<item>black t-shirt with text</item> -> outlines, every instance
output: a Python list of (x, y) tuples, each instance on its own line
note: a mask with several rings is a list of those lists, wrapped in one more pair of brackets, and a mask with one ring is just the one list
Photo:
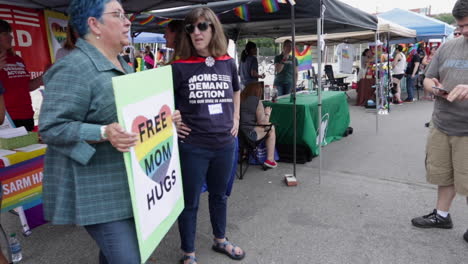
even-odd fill
[(421, 58), (417, 53), (413, 55), (411, 60), (408, 64), (407, 66), (406, 73), (407, 74), (411, 75), (412, 74), (414, 69), (415, 63), (421, 63)]
[(231, 131), (233, 124), (234, 106), (233, 99), (233, 91), (239, 91), (239, 82), (235, 62), (231, 57), (226, 55), (217, 58), (191, 57), (186, 60), (177, 60), (172, 64), (172, 68), (176, 108), (181, 112), (183, 122), (191, 129), (190, 134), (181, 141), (199, 146), (214, 149), (221, 148), (233, 142), (235, 138), (231, 135)]

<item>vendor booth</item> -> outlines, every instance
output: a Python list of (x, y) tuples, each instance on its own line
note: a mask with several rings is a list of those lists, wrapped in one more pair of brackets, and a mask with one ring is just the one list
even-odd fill
[[(330, 91), (324, 91), (322, 101), (322, 113), (324, 118), (321, 119), (322, 131), (325, 132), (321, 141), (318, 136), (319, 132), (318, 121), (318, 97), (316, 93), (302, 92), (298, 92), (297, 97), (297, 108), (296, 112), (297, 118), (297, 144), (307, 147), (308, 153), (304, 153), (304, 160), (310, 160), (314, 156), (319, 154), (319, 142), (329, 143), (342, 138), (350, 123), (349, 109), (346, 95), (342, 92)], [(291, 117), (293, 114), (293, 104), (290, 100), (289, 96), (284, 96), (273, 103), (268, 101), (264, 102), (264, 106), (270, 106), (272, 110), (271, 122), (275, 124), (277, 145), (292, 145), (294, 136), (292, 128), (294, 123)]]
[[(341, 43), (345, 41), (351, 44), (374, 42), (375, 40), (375, 35), (377, 32), (381, 34), (387, 34), (392, 40), (403, 39), (416, 39), (416, 31), (397, 24), (389, 21), (385, 19), (378, 17), (377, 31), (369, 30), (336, 33), (324, 34), (323, 38), (327, 45), (332, 45)], [(296, 37), (296, 43), (312, 44), (316, 44), (318, 38), (317, 35), (300, 35)], [(292, 38), (289, 36), (286, 36), (275, 39), (275, 43), (281, 43), (288, 39)]]
[[(209, 4), (208, 7), (212, 8), (218, 15), (228, 36), (232, 39), (236, 40), (244, 38), (269, 37), (278, 37), (290, 34), (297, 34), (312, 34), (322, 30), (327, 33), (350, 32), (366, 30), (372, 31), (377, 29), (377, 17), (338, 1), (332, 0), (318, 1), (320, 0), (296, 1), (293, 11), (288, 4), (279, 4), (279, 9), (273, 12), (266, 12), (261, 0), (243, 1), (232, 1), (228, 4), (242, 3), (249, 15), (243, 16), (225, 7), (221, 3)], [(318, 156), (320, 143), (325, 144), (338, 139), (344, 134), (349, 124), (349, 112), (342, 114), (347, 116), (341, 124), (345, 124), (334, 131), (335, 135), (331, 136), (328, 141), (316, 141), (316, 133), (325, 132), (318, 129), (322, 123), (317, 120), (323, 120), (321, 113), (321, 96), (316, 94), (302, 95), (300, 110), (295, 110), (296, 100), (293, 96), (281, 100), (282, 104), (275, 104), (274, 108), (283, 104), (284, 109), (289, 109), (283, 117), (278, 117), (277, 133), (281, 142), (289, 145), (290, 151), (294, 152), (296, 138), (294, 129), (295, 125), (294, 118), (298, 118), (299, 123), (315, 124), (314, 127), (308, 126), (302, 131), (297, 130), (306, 141), (299, 139), (298, 144), (306, 147), (309, 153)], [(143, 31), (162, 32), (164, 27), (158, 26), (158, 22), (164, 19), (183, 19), (186, 13), (194, 7), (194, 6), (172, 10), (164, 10), (147, 14), (142, 14), (136, 17), (132, 24), (132, 30)], [(142, 21), (148, 21), (149, 17), (154, 17), (153, 21), (142, 26)], [(272, 119), (276, 120), (275, 114), (281, 111), (273, 111)], [(280, 124), (284, 119), (289, 121), (287, 125)], [(330, 118), (329, 122), (334, 122), (335, 118)], [(318, 20), (323, 17), (323, 24)], [(341, 92), (342, 96), (346, 98), (345, 93)], [(299, 111), (306, 114), (302, 114), (303, 120)], [(348, 108), (345, 103), (343, 107)], [(320, 15), (323, 10), (323, 16)]]
[[(231, 38), (235, 40), (244, 38), (267, 37), (271, 37), (275, 38), (287, 35), (291, 33), (291, 11), (287, 4), (279, 4), (279, 10), (272, 13), (266, 13), (261, 0), (232, 0), (206, 5), (217, 13), (226, 31)], [(377, 30), (377, 19), (376, 17), (358, 9), (336, 0), (326, 0), (322, 2), (326, 7), (324, 14), (324, 18), (325, 22), (323, 26), (325, 33), (361, 31), (364, 29), (371, 30)], [(295, 23), (296, 34), (312, 34), (317, 32), (317, 20), (320, 16), (320, 0), (303, 0), (301, 1), (296, 1), (294, 25)], [(163, 32), (164, 28), (157, 23), (163, 19), (183, 19), (186, 13), (195, 6), (190, 7), (167, 10), (138, 15), (132, 23), (132, 31), (157, 32)], [(244, 19), (236, 15), (233, 9), (240, 5), (244, 5), (248, 8), (249, 16)], [(156, 19), (144, 25), (141, 22), (146, 20), (152, 16)]]
[[(397, 8), (388, 11), (380, 14), (377, 17), (382, 18), (407, 28), (412, 29), (416, 31), (416, 40), (419, 41), (423, 40), (425, 41), (436, 38), (444, 39), (452, 34), (454, 30), (454, 27), (446, 23), (436, 19), (409, 11)], [(414, 42), (414, 40), (407, 41), (403, 41), (400, 43), (409, 42)]]

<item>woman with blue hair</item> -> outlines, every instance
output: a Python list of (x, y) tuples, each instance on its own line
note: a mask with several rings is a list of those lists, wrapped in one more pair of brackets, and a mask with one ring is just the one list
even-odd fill
[(44, 167), (43, 198), (45, 218), (54, 224), (76, 224), (84, 227), (100, 248), (99, 263), (126, 264), (141, 263), (129, 191), (127, 176), (122, 153), (134, 146), (138, 138), (136, 134), (125, 131), (117, 122), (117, 115), (111, 77), (120, 76), (134, 71), (119, 55), (123, 47), (129, 44), (128, 35), (131, 23), (126, 17), (119, 1), (113, 0), (72, 0), (69, 6), (70, 23), (79, 34), (79, 38), (72, 53), (57, 62), (45, 75), (45, 93), (40, 116), (40, 131), (43, 141), (48, 144)]

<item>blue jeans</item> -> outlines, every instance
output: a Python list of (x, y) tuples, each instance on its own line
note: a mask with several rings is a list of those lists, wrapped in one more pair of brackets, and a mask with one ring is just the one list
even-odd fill
[(291, 93), (291, 92), (293, 85), (292, 83), (274, 83), (278, 91), (278, 93), (277, 95), (279, 96)]
[(99, 261), (100, 264), (141, 264), (139, 249), (135, 228), (134, 218), (130, 218), (128, 219), (99, 224), (84, 226), (86, 230), (96, 242), (100, 248)]
[(407, 100), (413, 100), (414, 96), (414, 88), (415, 82), (418, 78), (418, 77), (417, 73), (414, 77), (411, 77), (411, 75), (407, 75), (406, 78), (406, 85), (407, 93), (408, 95)]
[(220, 149), (208, 149), (185, 143), (179, 142), (179, 147), (182, 175), (185, 207), (178, 219), (178, 223), (181, 241), (181, 249), (185, 252), (190, 253), (195, 251), (195, 243), (197, 216), (200, 195), (203, 183), (206, 181), (209, 194), (209, 206), (210, 218), (213, 231), (213, 235), (217, 238), (225, 238), (227, 206), (227, 200), (226, 191), (231, 173), (235, 151), (235, 142)]

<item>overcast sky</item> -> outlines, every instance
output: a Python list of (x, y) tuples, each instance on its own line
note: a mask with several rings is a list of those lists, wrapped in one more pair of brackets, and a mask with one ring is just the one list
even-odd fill
[(371, 13), (382, 12), (390, 10), (397, 7), (403, 9), (407, 9), (422, 8), (426, 7), (431, 6), (431, 14), (446, 13), (451, 13), (453, 7), (456, 1), (457, 0), (341, 0), (341, 1), (365, 11)]

